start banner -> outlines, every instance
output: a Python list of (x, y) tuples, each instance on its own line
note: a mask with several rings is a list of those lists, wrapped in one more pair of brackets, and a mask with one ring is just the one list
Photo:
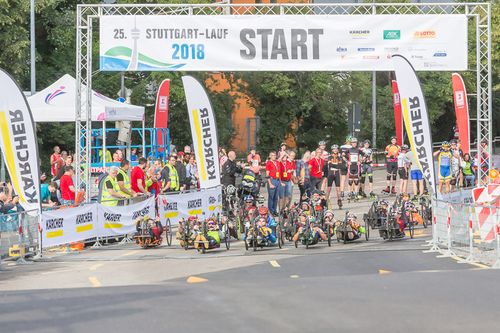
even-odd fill
[(140, 217), (147, 216), (154, 217), (156, 216), (155, 207), (155, 197), (151, 197), (146, 200), (135, 204), (124, 206), (110, 206), (98, 205), (98, 220), (100, 225), (101, 231), (97, 236), (101, 237), (116, 236), (128, 234), (132, 234), (136, 232), (136, 226), (135, 221)]
[(44, 211), (42, 214), (42, 222), (41, 226), (42, 232), (42, 246), (45, 248), (65, 244), (95, 237), (99, 234), (100, 227), (98, 223), (97, 214), (97, 203), (84, 206), (50, 211)]
[(181, 15), (177, 16), (157, 15), (120, 16), (102, 16), (100, 20), (100, 71), (107, 71), (330, 71), (390, 71), (394, 69), (391, 59), (392, 54), (400, 54), (411, 61), (416, 70), (446, 71), (467, 69), (467, 15), (266, 15), (246, 15), (242, 16), (220, 15)]
[(168, 195), (159, 195), (159, 211), (162, 222), (169, 218), (172, 224), (177, 223), (182, 218), (186, 218), (192, 215), (201, 216), (205, 215), (207, 217), (222, 212), (222, 195), (221, 186), (218, 187), (192, 192)]

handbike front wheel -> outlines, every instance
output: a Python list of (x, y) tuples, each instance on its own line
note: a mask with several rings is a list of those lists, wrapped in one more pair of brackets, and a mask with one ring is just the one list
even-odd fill
[(167, 245), (170, 246), (172, 245), (172, 237), (173, 237), (171, 224), (170, 219), (167, 218), (166, 223), (166, 237)]

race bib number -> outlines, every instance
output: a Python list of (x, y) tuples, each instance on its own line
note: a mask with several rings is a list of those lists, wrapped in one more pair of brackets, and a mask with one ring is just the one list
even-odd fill
[(351, 155), (350, 157), (350, 161), (356, 163), (358, 162), (359, 156), (357, 155)]

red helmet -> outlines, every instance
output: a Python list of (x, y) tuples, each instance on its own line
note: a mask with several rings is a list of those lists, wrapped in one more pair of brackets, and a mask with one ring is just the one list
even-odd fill
[(264, 215), (268, 214), (268, 208), (264, 206), (260, 206), (258, 210), (260, 215)]
[(188, 217), (188, 221), (194, 221), (198, 218), (196, 216), (192, 215)]

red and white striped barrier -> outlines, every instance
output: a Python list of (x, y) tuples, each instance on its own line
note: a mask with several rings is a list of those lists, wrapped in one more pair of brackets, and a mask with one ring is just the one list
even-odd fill
[(475, 210), (479, 226), (481, 240), (490, 242), (495, 240), (495, 235), (497, 220), (496, 222), (497, 214), (497, 209), (500, 209), (500, 184), (491, 184), (487, 186), (475, 188), (472, 192), (474, 203), (478, 204)]

